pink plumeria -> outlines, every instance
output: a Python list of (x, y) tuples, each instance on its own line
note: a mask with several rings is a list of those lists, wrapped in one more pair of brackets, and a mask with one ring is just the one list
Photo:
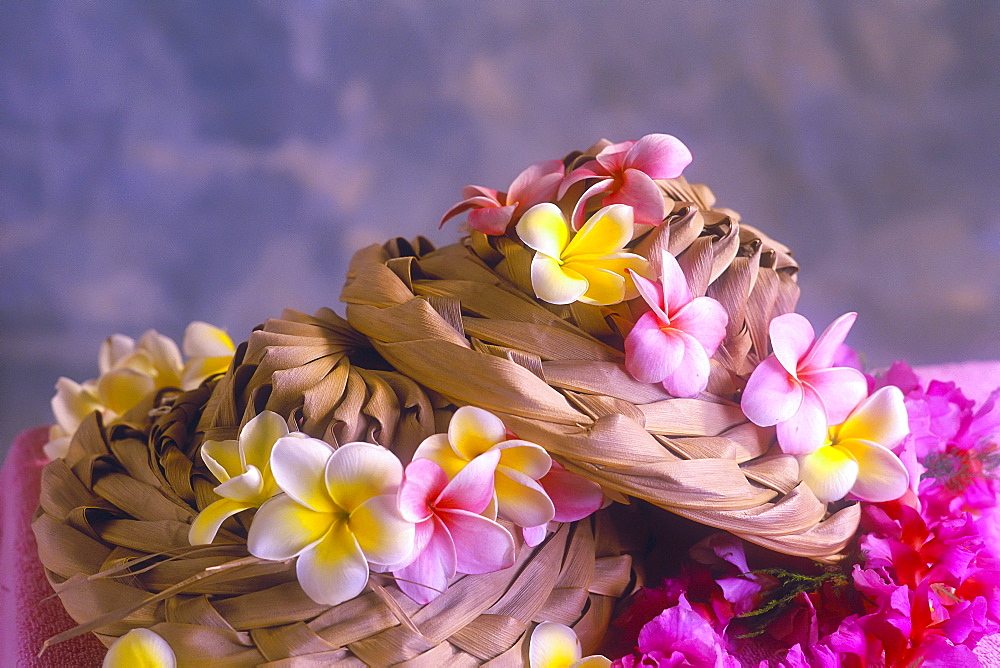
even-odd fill
[(833, 360), (856, 318), (857, 313), (847, 313), (836, 320), (817, 338), (807, 318), (795, 313), (789, 313), (774, 318), (770, 324), (770, 338), (773, 354), (758, 365), (749, 378), (741, 403), (744, 412), (751, 421), (760, 426), (777, 425), (777, 441), (785, 453), (799, 455), (811, 454), (827, 441), (829, 425), (839, 425), (868, 394), (867, 382), (862, 373), (853, 368), (833, 366)]
[(627, 141), (606, 147), (592, 160), (585, 163), (566, 176), (559, 188), (559, 198), (563, 196), (571, 185), (587, 179), (600, 179), (586, 190), (576, 205), (573, 216), (573, 225), (577, 230), (582, 225), (587, 201), (598, 194), (605, 194), (603, 205), (624, 204), (632, 206), (635, 210), (635, 224), (659, 225), (666, 214), (662, 192), (653, 179), (669, 179), (678, 177), (692, 160), (691, 152), (682, 142), (673, 136), (662, 134), (649, 134), (636, 141)]
[[(605, 498), (600, 484), (568, 471), (554, 459), (551, 468), (538, 482), (552, 501), (555, 509), (553, 522), (572, 522), (586, 518), (603, 506)], [(541, 543), (547, 534), (547, 523), (533, 527), (524, 527), (522, 531), (525, 542), (529, 547), (534, 547)]]
[(476, 185), (465, 186), (462, 191), (463, 200), (449, 209), (442, 218), (441, 225), (451, 218), (465, 211), (469, 211), (468, 222), (470, 227), (488, 235), (504, 235), (512, 223), (516, 222), (525, 211), (537, 204), (552, 201), (564, 176), (565, 168), (561, 160), (549, 160), (535, 163), (520, 173), (515, 179), (506, 193)]
[(695, 397), (707, 387), (710, 370), (709, 360), (725, 337), (728, 315), (720, 303), (709, 297), (693, 297), (682, 271), (675, 258), (667, 252), (663, 252), (660, 284), (654, 283), (633, 272), (632, 277), (640, 294), (651, 310), (640, 317), (624, 341), (626, 370), (640, 382), (659, 383), (672, 395), (678, 397)]
[(428, 459), (416, 459), (407, 466), (398, 493), (398, 507), (403, 518), (416, 524), (415, 548), (409, 560), (402, 566), (397, 565), (393, 571), (400, 589), (418, 603), (426, 604), (446, 590), (450, 581), (457, 573), (478, 574), (493, 572), (511, 566), (514, 561), (514, 539), (502, 525), (481, 514), (490, 507), (494, 492), (494, 474), (502, 453), (494, 449), (481, 454), (458, 472), (451, 481), (438, 463)]

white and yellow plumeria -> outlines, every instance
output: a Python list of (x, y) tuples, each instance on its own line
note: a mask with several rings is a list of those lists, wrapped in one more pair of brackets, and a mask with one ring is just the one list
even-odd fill
[(451, 479), (475, 458), (492, 449), (499, 449), (501, 453), (495, 476), (495, 506), (499, 515), (522, 527), (534, 527), (546, 524), (554, 518), (555, 509), (552, 501), (538, 481), (551, 469), (552, 461), (545, 449), (536, 444), (518, 439), (508, 439), (505, 426), (499, 418), (486, 410), (471, 406), (458, 408), (452, 418), (446, 434), (435, 434), (424, 440), (414, 454), (413, 459), (427, 458), (437, 463)]
[(174, 668), (177, 662), (174, 652), (168, 643), (159, 635), (150, 629), (138, 628), (130, 631), (116, 640), (109, 649), (102, 664), (103, 668)]
[(531, 282), (536, 295), (541, 300), (555, 304), (568, 304), (579, 301), (589, 304), (608, 305), (636, 297), (638, 293), (628, 272), (629, 268), (642, 276), (652, 277), (649, 262), (642, 256), (624, 251), (625, 245), (631, 241), (633, 234), (633, 208), (627, 205), (615, 204), (600, 209), (575, 234), (559, 207), (551, 203), (543, 203), (530, 208), (521, 218), (516, 227), (518, 238), (536, 252), (531, 265)]
[(611, 661), (604, 656), (594, 655), (583, 657), (580, 642), (574, 630), (565, 625), (553, 622), (542, 622), (533, 630), (529, 644), (529, 668), (605, 668), (611, 665)]
[(891, 449), (900, 444), (909, 432), (908, 418), (902, 393), (897, 387), (887, 386), (877, 391), (860, 403), (842, 424), (830, 428), (828, 442), (812, 453), (799, 457), (800, 476), (821, 502), (840, 500), (849, 493), (865, 501), (882, 502), (897, 499), (905, 493), (908, 487), (909, 477), (904, 465)]
[(241, 511), (260, 506), (279, 491), (271, 471), (270, 458), (273, 447), (281, 438), (307, 438), (305, 434), (294, 432), (290, 434), (285, 419), (271, 411), (264, 411), (247, 423), (239, 434), (239, 440), (207, 441), (201, 446), (201, 456), (206, 465), (220, 483), (214, 490), (221, 498), (202, 510), (191, 525), (189, 539), (192, 545), (211, 544), (222, 523), (229, 517)]
[(94, 411), (100, 412), (107, 423), (136, 406), (150, 392), (169, 387), (192, 389), (210, 375), (224, 372), (231, 361), (234, 348), (230, 339), (222, 330), (202, 322), (193, 322), (186, 329), (184, 340), (185, 355), (190, 357), (186, 365), (177, 344), (171, 339), (150, 329), (137, 341), (123, 334), (115, 334), (105, 340), (98, 353), (99, 377), (79, 383), (64, 377), (59, 377), (51, 404), (56, 423), (50, 430), (49, 441), (44, 447), (46, 456), (53, 459), (65, 456), (72, 436), (86, 417)]
[(256, 513), (248, 533), (248, 550), (252, 555), (269, 560), (285, 560), (297, 557), (296, 574), (302, 590), (317, 603), (335, 605), (355, 597), (363, 591), (369, 579), (369, 562), (383, 570), (406, 559), (414, 549), (414, 524), (403, 519), (397, 507), (396, 493), (403, 476), (402, 464), (396, 456), (382, 446), (357, 442), (348, 443), (335, 450), (325, 442), (312, 438), (282, 438), (274, 445), (270, 460), (271, 470), (277, 484), (283, 492), (264, 503)]
[(183, 342), (183, 351), (187, 360), (184, 366), (181, 383), (182, 390), (196, 389), (206, 378), (226, 372), (232, 360), (235, 350), (234, 342), (224, 330), (204, 322), (196, 321), (189, 324), (185, 331)]

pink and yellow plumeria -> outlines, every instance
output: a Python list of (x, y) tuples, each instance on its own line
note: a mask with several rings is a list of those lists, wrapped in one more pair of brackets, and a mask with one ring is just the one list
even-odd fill
[(624, 342), (626, 368), (633, 377), (642, 382), (659, 383), (672, 395), (678, 397), (693, 397), (704, 391), (708, 383), (710, 368), (709, 360), (725, 337), (728, 315), (720, 303), (714, 299), (705, 296), (694, 298), (683, 273), (675, 258), (669, 252), (663, 251), (660, 283), (654, 283), (633, 272), (632, 277), (641, 296), (651, 309), (639, 318)]
[(857, 313), (847, 313), (836, 320), (816, 339), (813, 329), (807, 319), (795, 312), (772, 318), (769, 329), (773, 354), (758, 365), (749, 378), (741, 403), (744, 412), (751, 421), (760, 426), (776, 425), (778, 442), (785, 454), (808, 455), (825, 443), (829, 425), (841, 423), (867, 394), (867, 383), (863, 375), (854, 368), (832, 366), (834, 357), (857, 317)]
[(304, 434), (294, 433), (290, 436), (285, 420), (278, 414), (271, 411), (264, 411), (247, 423), (239, 434), (239, 440), (215, 441), (209, 440), (202, 445), (201, 456), (206, 465), (220, 483), (214, 490), (222, 498), (206, 507), (195, 519), (189, 531), (189, 541), (193, 546), (212, 543), (222, 523), (231, 516), (244, 510), (258, 507), (279, 492), (271, 471), (270, 458), (273, 447), (281, 438), (305, 438)]
[(506, 193), (475, 185), (466, 186), (462, 191), (463, 200), (447, 211), (441, 221), (441, 225), (451, 218), (467, 210), (471, 210), (468, 217), (469, 227), (489, 235), (500, 235), (505, 234), (511, 223), (516, 221), (526, 210), (539, 203), (551, 201), (555, 196), (564, 176), (565, 168), (561, 160), (550, 160), (533, 164), (517, 176)]
[(799, 457), (800, 476), (821, 502), (837, 501), (849, 493), (862, 500), (875, 503), (896, 500), (908, 490), (909, 477), (906, 467), (892, 451), (909, 433), (908, 418), (902, 392), (896, 386), (886, 386), (862, 401), (841, 424), (830, 428), (827, 443), (814, 452)]
[(398, 495), (399, 509), (402, 517), (416, 525), (414, 553), (405, 565), (393, 569), (401, 590), (419, 603), (430, 602), (445, 590), (456, 573), (475, 574), (488, 573), (512, 566), (514, 559), (514, 540), (509, 531), (492, 519), (482, 515), (491, 504), (494, 493), (494, 475), (502, 452), (494, 449), (477, 456), (450, 480), (443, 469), (431, 459), (416, 459), (406, 467)]
[(403, 562), (412, 552), (414, 545), (414, 525), (401, 516), (397, 506), (396, 493), (402, 478), (402, 466), (397, 457), (381, 446), (357, 442), (348, 443), (335, 450), (325, 442), (311, 438), (282, 438), (273, 447), (270, 462), (275, 481), (283, 492), (262, 505), (254, 518), (248, 534), (248, 551), (255, 556), (271, 560), (285, 560), (297, 557), (296, 572), (299, 583), (307, 595), (319, 604), (335, 605), (361, 594), (369, 579), (369, 562), (382, 568)]
[[(573, 522), (586, 518), (602, 507), (606, 501), (603, 489), (598, 483), (570, 472), (554, 459), (551, 468), (538, 482), (554, 504), (553, 522)], [(532, 527), (522, 527), (522, 533), (525, 543), (530, 547), (536, 546), (544, 540), (548, 532), (548, 523)]]
[(562, 182), (558, 192), (560, 199), (573, 184), (588, 179), (599, 179), (585, 191), (577, 203), (573, 213), (573, 225), (578, 229), (583, 222), (586, 205), (589, 199), (600, 194), (604, 194), (603, 205), (622, 204), (635, 208), (635, 222), (644, 225), (660, 225), (666, 212), (662, 192), (653, 179), (669, 179), (678, 177), (692, 160), (691, 154), (685, 145), (673, 136), (662, 134), (649, 134), (636, 141), (628, 141), (607, 146), (595, 158), (569, 173)]
[(611, 661), (604, 656), (594, 655), (583, 657), (580, 642), (574, 630), (567, 626), (554, 622), (542, 622), (536, 626), (531, 635), (528, 653), (528, 668), (605, 668), (611, 665)]
[(577, 301), (598, 305), (611, 305), (636, 296), (636, 287), (627, 273), (630, 269), (641, 275), (649, 275), (649, 262), (642, 256), (623, 250), (633, 235), (633, 208), (619, 204), (607, 206), (595, 213), (579, 231), (574, 234), (560, 209), (555, 204), (543, 203), (533, 207), (522, 216), (516, 227), (517, 235), (525, 245), (536, 251), (531, 266), (531, 286), (539, 299), (554, 304), (570, 304)]
[(424, 440), (416, 450), (413, 459), (430, 459), (440, 466), (449, 479), (454, 478), (463, 469), (485, 453), (495, 450), (500, 452), (494, 483), (494, 494), (498, 515), (522, 527), (534, 527), (546, 524), (554, 518), (555, 506), (538, 481), (549, 472), (552, 462), (547, 452), (539, 445), (518, 439), (509, 439), (503, 422), (490, 412), (476, 407), (466, 406), (458, 409), (450, 421), (447, 434), (435, 434)]

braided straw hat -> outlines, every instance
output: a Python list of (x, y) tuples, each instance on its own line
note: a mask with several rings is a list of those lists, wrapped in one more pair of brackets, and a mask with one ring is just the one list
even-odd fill
[(620, 545), (604, 511), (582, 521), (563, 525), (536, 549), (520, 545), (514, 566), (490, 574), (460, 577), (442, 596), (422, 607), (404, 595), (388, 577), (372, 579), (369, 592), (336, 606), (316, 604), (300, 589), (292, 563), (263, 561), (247, 554), (245, 515), (228, 520), (212, 546), (190, 546), (187, 531), (196, 513), (215, 500), (215, 482), (196, 455), (203, 440), (236, 438), (241, 426), (265, 409), (287, 416), (290, 427), (335, 444), (365, 439), (389, 446), (404, 459), (449, 416), (440, 397), (379, 361), (365, 338), (328, 309), (311, 316), (290, 311), (256, 331), (238, 351), (231, 371), (218, 381), (188, 393), (159, 392), (106, 428), (95, 412), (74, 435), (68, 457), (51, 462), (43, 472), (41, 505), (33, 525), (46, 574), (70, 614), (81, 626), (48, 641), (55, 642), (92, 630), (106, 645), (132, 628), (149, 627), (168, 641), (182, 665), (407, 665), (522, 665), (529, 630), (536, 621), (555, 621), (573, 626), (587, 651), (597, 649), (617, 600), (631, 587), (631, 560)]

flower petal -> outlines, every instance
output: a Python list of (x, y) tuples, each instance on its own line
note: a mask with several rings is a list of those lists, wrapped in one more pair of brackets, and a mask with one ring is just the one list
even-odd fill
[(423, 551), (409, 564), (393, 573), (401, 590), (418, 603), (425, 604), (433, 600), (446, 590), (450, 581), (456, 575), (457, 559), (455, 546), (445, 525), (435, 516), (426, 523), (422, 523), (421, 530), (426, 531), (422, 525), (430, 524), (430, 537)]
[(456, 549), (456, 566), (457, 572), (469, 574), (480, 574), (493, 572), (511, 566), (515, 559), (515, 548), (513, 536), (501, 525), (478, 514), (462, 510), (446, 510), (440, 512), (438, 516), (448, 529)]
[(565, 172), (565, 167), (562, 160), (549, 160), (534, 163), (520, 173), (511, 184), (508, 190), (508, 202), (519, 202), (519, 208), (529, 208), (534, 205), (554, 199)]
[(631, 206), (634, 212), (633, 219), (635, 224), (654, 226), (661, 224), (667, 212), (663, 192), (657, 184), (646, 174), (636, 169), (627, 169), (624, 173), (622, 184), (619, 188), (610, 192), (604, 199), (603, 204), (617, 204)]
[(177, 387), (180, 383), (180, 375), (183, 365), (183, 360), (177, 344), (170, 338), (151, 329), (144, 333), (139, 340), (136, 347), (136, 352), (141, 351), (146, 353), (156, 372), (157, 387)]
[(476, 457), (449, 482), (433, 502), (436, 509), (459, 509), (477, 514), (481, 513), (489, 506), (494, 494), (494, 475), (502, 454), (499, 450), (493, 449)]
[(827, 411), (829, 422), (834, 425), (842, 423), (868, 394), (868, 387), (866, 379), (862, 373), (852, 368), (846, 367), (835, 367), (812, 371), (800, 372), (799, 377), (802, 382), (808, 386), (820, 396)]
[(133, 353), (135, 348), (135, 341), (130, 337), (120, 334), (114, 334), (104, 340), (99, 350), (98, 361), (100, 374), (102, 375), (118, 367), (120, 363)]
[(447, 434), (433, 434), (424, 440), (418, 447), (413, 456), (413, 461), (420, 459), (428, 459), (434, 462), (443, 469), (448, 477), (452, 477), (467, 464), (467, 461), (456, 453), (449, 440)]
[(201, 445), (201, 456), (206, 465), (219, 482), (224, 482), (235, 476), (241, 475), (244, 470), (239, 450), (239, 446), (237, 440), (217, 441), (208, 440)]
[(756, 367), (749, 378), (741, 400), (741, 406), (746, 416), (757, 426), (771, 426), (791, 418), (799, 408), (802, 401), (803, 393), (801, 384), (789, 374), (773, 354), (767, 358)]
[(251, 464), (244, 473), (233, 477), (217, 486), (215, 491), (219, 496), (255, 506), (264, 500), (260, 498), (264, 490), (264, 481), (260, 470)]
[(409, 557), (414, 548), (415, 532), (415, 525), (402, 517), (397, 507), (396, 494), (386, 494), (371, 498), (360, 505), (351, 514), (348, 525), (367, 560), (379, 565), (392, 565), (402, 562)]
[(605, 179), (595, 183), (588, 187), (580, 197), (575, 205), (571, 216), (572, 228), (577, 231), (582, 228), (584, 224), (584, 218), (589, 200), (596, 195), (610, 191), (614, 185), (613, 179)]
[(566, 271), (574, 271), (585, 278), (588, 284), (587, 290), (579, 297), (579, 301), (589, 304), (600, 305), (608, 305), (618, 303), (624, 300), (626, 296), (626, 281), (624, 276), (598, 267), (593, 263), (582, 263), (574, 262), (564, 265)]
[(672, 327), (682, 331), (699, 342), (706, 353), (710, 358), (715, 353), (721, 343), (725, 339), (728, 320), (728, 314), (723, 306), (713, 298), (707, 297), (699, 297), (692, 300), (678, 311), (671, 320)]
[(569, 668), (582, 658), (582, 652), (579, 640), (575, 632), (565, 625), (553, 622), (542, 622), (533, 630), (529, 643), (529, 668)]
[[(622, 300), (628, 300), (633, 299), (639, 295), (638, 289), (633, 277), (638, 275), (642, 278), (652, 275), (652, 268), (649, 263), (644, 257), (632, 253), (620, 252), (597, 258), (588, 257), (585, 264), (592, 268), (611, 272), (623, 278), (625, 287)], [(575, 270), (579, 272), (579, 268), (583, 263), (581, 257), (570, 262)]]
[(587, 280), (575, 271), (566, 271), (558, 260), (538, 252), (534, 257), (531, 264), (531, 284), (536, 296), (543, 301), (554, 304), (569, 304), (578, 300), (588, 289), (589, 285)]
[(669, 335), (661, 328), (661, 324), (654, 311), (649, 311), (641, 316), (625, 339), (624, 344), (626, 369), (637, 381), (650, 383), (661, 382), (675, 370), (680, 364), (684, 354), (684, 343), (679, 337)]
[(857, 317), (857, 313), (849, 312), (839, 317), (826, 328), (813, 345), (808, 354), (801, 362), (800, 369), (807, 370), (830, 367), (839, 347), (845, 340)]
[(800, 367), (800, 362), (808, 352), (814, 340), (815, 335), (812, 326), (804, 316), (796, 313), (786, 313), (772, 319), (769, 326), (770, 339), (774, 355), (789, 374), (796, 376), (797, 372)]
[(56, 394), (51, 401), (51, 409), (58, 424), (67, 434), (72, 435), (77, 429), (84, 418), (94, 411), (100, 411), (104, 408), (98, 397), (86, 385), (82, 385), (66, 377), (60, 377), (55, 384)]
[(856, 439), (848, 439), (838, 443), (837, 447), (846, 450), (857, 462), (858, 468), (857, 479), (850, 490), (851, 494), (865, 501), (877, 503), (895, 500), (902, 496), (909, 488), (909, 475), (904, 464), (893, 452), (877, 443)]
[(664, 307), (664, 297), (663, 290), (659, 282), (652, 281), (640, 275), (633, 270), (629, 270), (629, 274), (633, 281), (637, 291), (646, 303), (652, 310), (663, 324), (669, 323), (669, 317)]
[(796, 413), (789, 419), (778, 423), (776, 429), (778, 443), (785, 454), (802, 455), (810, 453), (820, 447), (826, 442), (829, 431), (829, 424), (822, 400), (810, 387), (803, 387), (802, 400)]
[(548, 523), (534, 527), (522, 527), (522, 537), (525, 544), (529, 547), (535, 547), (543, 542), (548, 532)]
[(559, 257), (568, 262), (575, 256), (582, 255), (591, 255), (602, 256), (618, 252), (631, 240), (633, 233), (633, 209), (628, 206), (617, 204), (603, 207), (592, 216), (575, 235)]
[(249, 552), (253, 555), (267, 560), (284, 560), (295, 556), (324, 537), (334, 520), (334, 514), (316, 512), (296, 502), (291, 496), (279, 495), (270, 499), (261, 506), (254, 517), (249, 530), (247, 543)]
[(887, 386), (878, 390), (858, 405), (837, 431), (838, 440), (860, 439), (877, 443), (890, 450), (898, 445), (909, 433), (908, 416), (902, 392), (896, 386)]
[(182, 344), (184, 355), (188, 357), (198, 357), (211, 358), (232, 356), (235, 350), (233, 342), (229, 335), (222, 329), (201, 321), (194, 321), (189, 324), (185, 330)]
[(495, 487), (498, 504), (498, 511), (501, 516), (520, 526), (534, 527), (552, 521), (555, 511), (553, 503), (539, 483), (520, 472), (507, 467), (499, 466), (495, 478)]
[(512, 439), (500, 443), (497, 447), (501, 454), (499, 465), (517, 470), (531, 478), (536, 480), (548, 473), (552, 465), (552, 460), (547, 451), (541, 445), (518, 439)]
[(344, 510), (351, 512), (370, 499), (383, 494), (395, 494), (402, 479), (403, 471), (401, 461), (391, 452), (382, 446), (360, 442), (351, 442), (343, 445), (334, 452), (326, 466), (326, 483), (330, 497)]
[(850, 491), (858, 478), (859, 468), (858, 462), (846, 451), (837, 446), (823, 446), (809, 454), (799, 457), (799, 469), (801, 480), (809, 486), (819, 501), (826, 503), (841, 499)]
[(345, 522), (338, 521), (333, 523), (328, 532), (321, 541), (301, 553), (296, 564), (296, 572), (299, 583), (305, 593), (315, 602), (332, 606), (354, 598), (362, 592), (367, 584), (369, 576), (369, 569), (365, 556)]
[(500, 418), (488, 411), (474, 406), (464, 406), (456, 410), (449, 423), (448, 432), (448, 439), (455, 451), (468, 461), (487, 451), (506, 439), (506, 428)]
[(285, 419), (273, 411), (265, 410), (251, 420), (244, 426), (239, 435), (239, 445), (241, 460), (244, 466), (252, 465), (263, 471), (269, 462), (272, 448), (279, 439), (288, 435), (289, 431)]
[(193, 545), (207, 545), (212, 543), (223, 522), (230, 517), (254, 505), (227, 498), (223, 498), (207, 506), (196, 516), (189, 529), (189, 542)]
[(448, 483), (448, 477), (442, 468), (432, 459), (415, 459), (405, 467), (403, 479), (398, 490), (397, 501), (398, 508), (402, 517), (411, 522), (422, 522), (430, 518), (432, 514), (431, 506)]
[(518, 238), (530, 248), (552, 258), (560, 258), (569, 240), (569, 225), (562, 212), (554, 203), (542, 203), (530, 208), (520, 219), (515, 228)]
[(619, 175), (627, 168), (626, 161), (629, 151), (637, 142), (633, 139), (622, 142), (608, 145), (597, 154), (595, 161), (610, 175)]
[(710, 372), (709, 358), (701, 344), (696, 339), (681, 331), (672, 328), (666, 332), (671, 338), (679, 339), (682, 343), (683, 354), (679, 365), (662, 382), (663, 386), (672, 396), (684, 398), (692, 398), (704, 391), (707, 386)]
[(538, 481), (553, 502), (555, 509), (553, 520), (559, 522), (572, 522), (585, 518), (600, 509), (604, 502), (604, 492), (599, 484), (582, 476), (572, 473), (553, 462), (552, 469)]
[(670, 179), (677, 178), (692, 161), (692, 155), (689, 149), (677, 138), (667, 134), (656, 133), (646, 135), (633, 144), (625, 155), (624, 168), (640, 170), (653, 179)]
[(330, 445), (318, 439), (287, 436), (278, 440), (273, 447), (270, 460), (271, 472), (278, 486), (297, 502), (317, 512), (326, 513), (332, 512), (338, 508), (329, 494), (325, 473), (328, 461), (332, 458), (334, 450)]
[(502, 207), (493, 207), (473, 209), (468, 216), (468, 224), (473, 229), (494, 236), (505, 234), (511, 222), (515, 208), (515, 204)]
[(595, 160), (591, 160), (575, 169), (565, 176), (559, 186), (556, 196), (560, 199), (564, 196), (571, 186), (586, 179), (597, 178), (608, 180), (609, 173)]
[(174, 668), (176, 664), (175, 653), (166, 640), (148, 628), (136, 628), (115, 640), (105, 656), (102, 668)]
[(97, 384), (98, 394), (105, 407), (109, 408), (120, 415), (137, 405), (144, 397), (156, 389), (156, 383), (152, 377), (129, 368), (121, 368), (109, 372), (100, 377)]
[(675, 257), (664, 249), (661, 254), (661, 263), (660, 274), (661, 292), (663, 296), (663, 306), (668, 315), (668, 319), (691, 301), (693, 297), (685, 275)]

